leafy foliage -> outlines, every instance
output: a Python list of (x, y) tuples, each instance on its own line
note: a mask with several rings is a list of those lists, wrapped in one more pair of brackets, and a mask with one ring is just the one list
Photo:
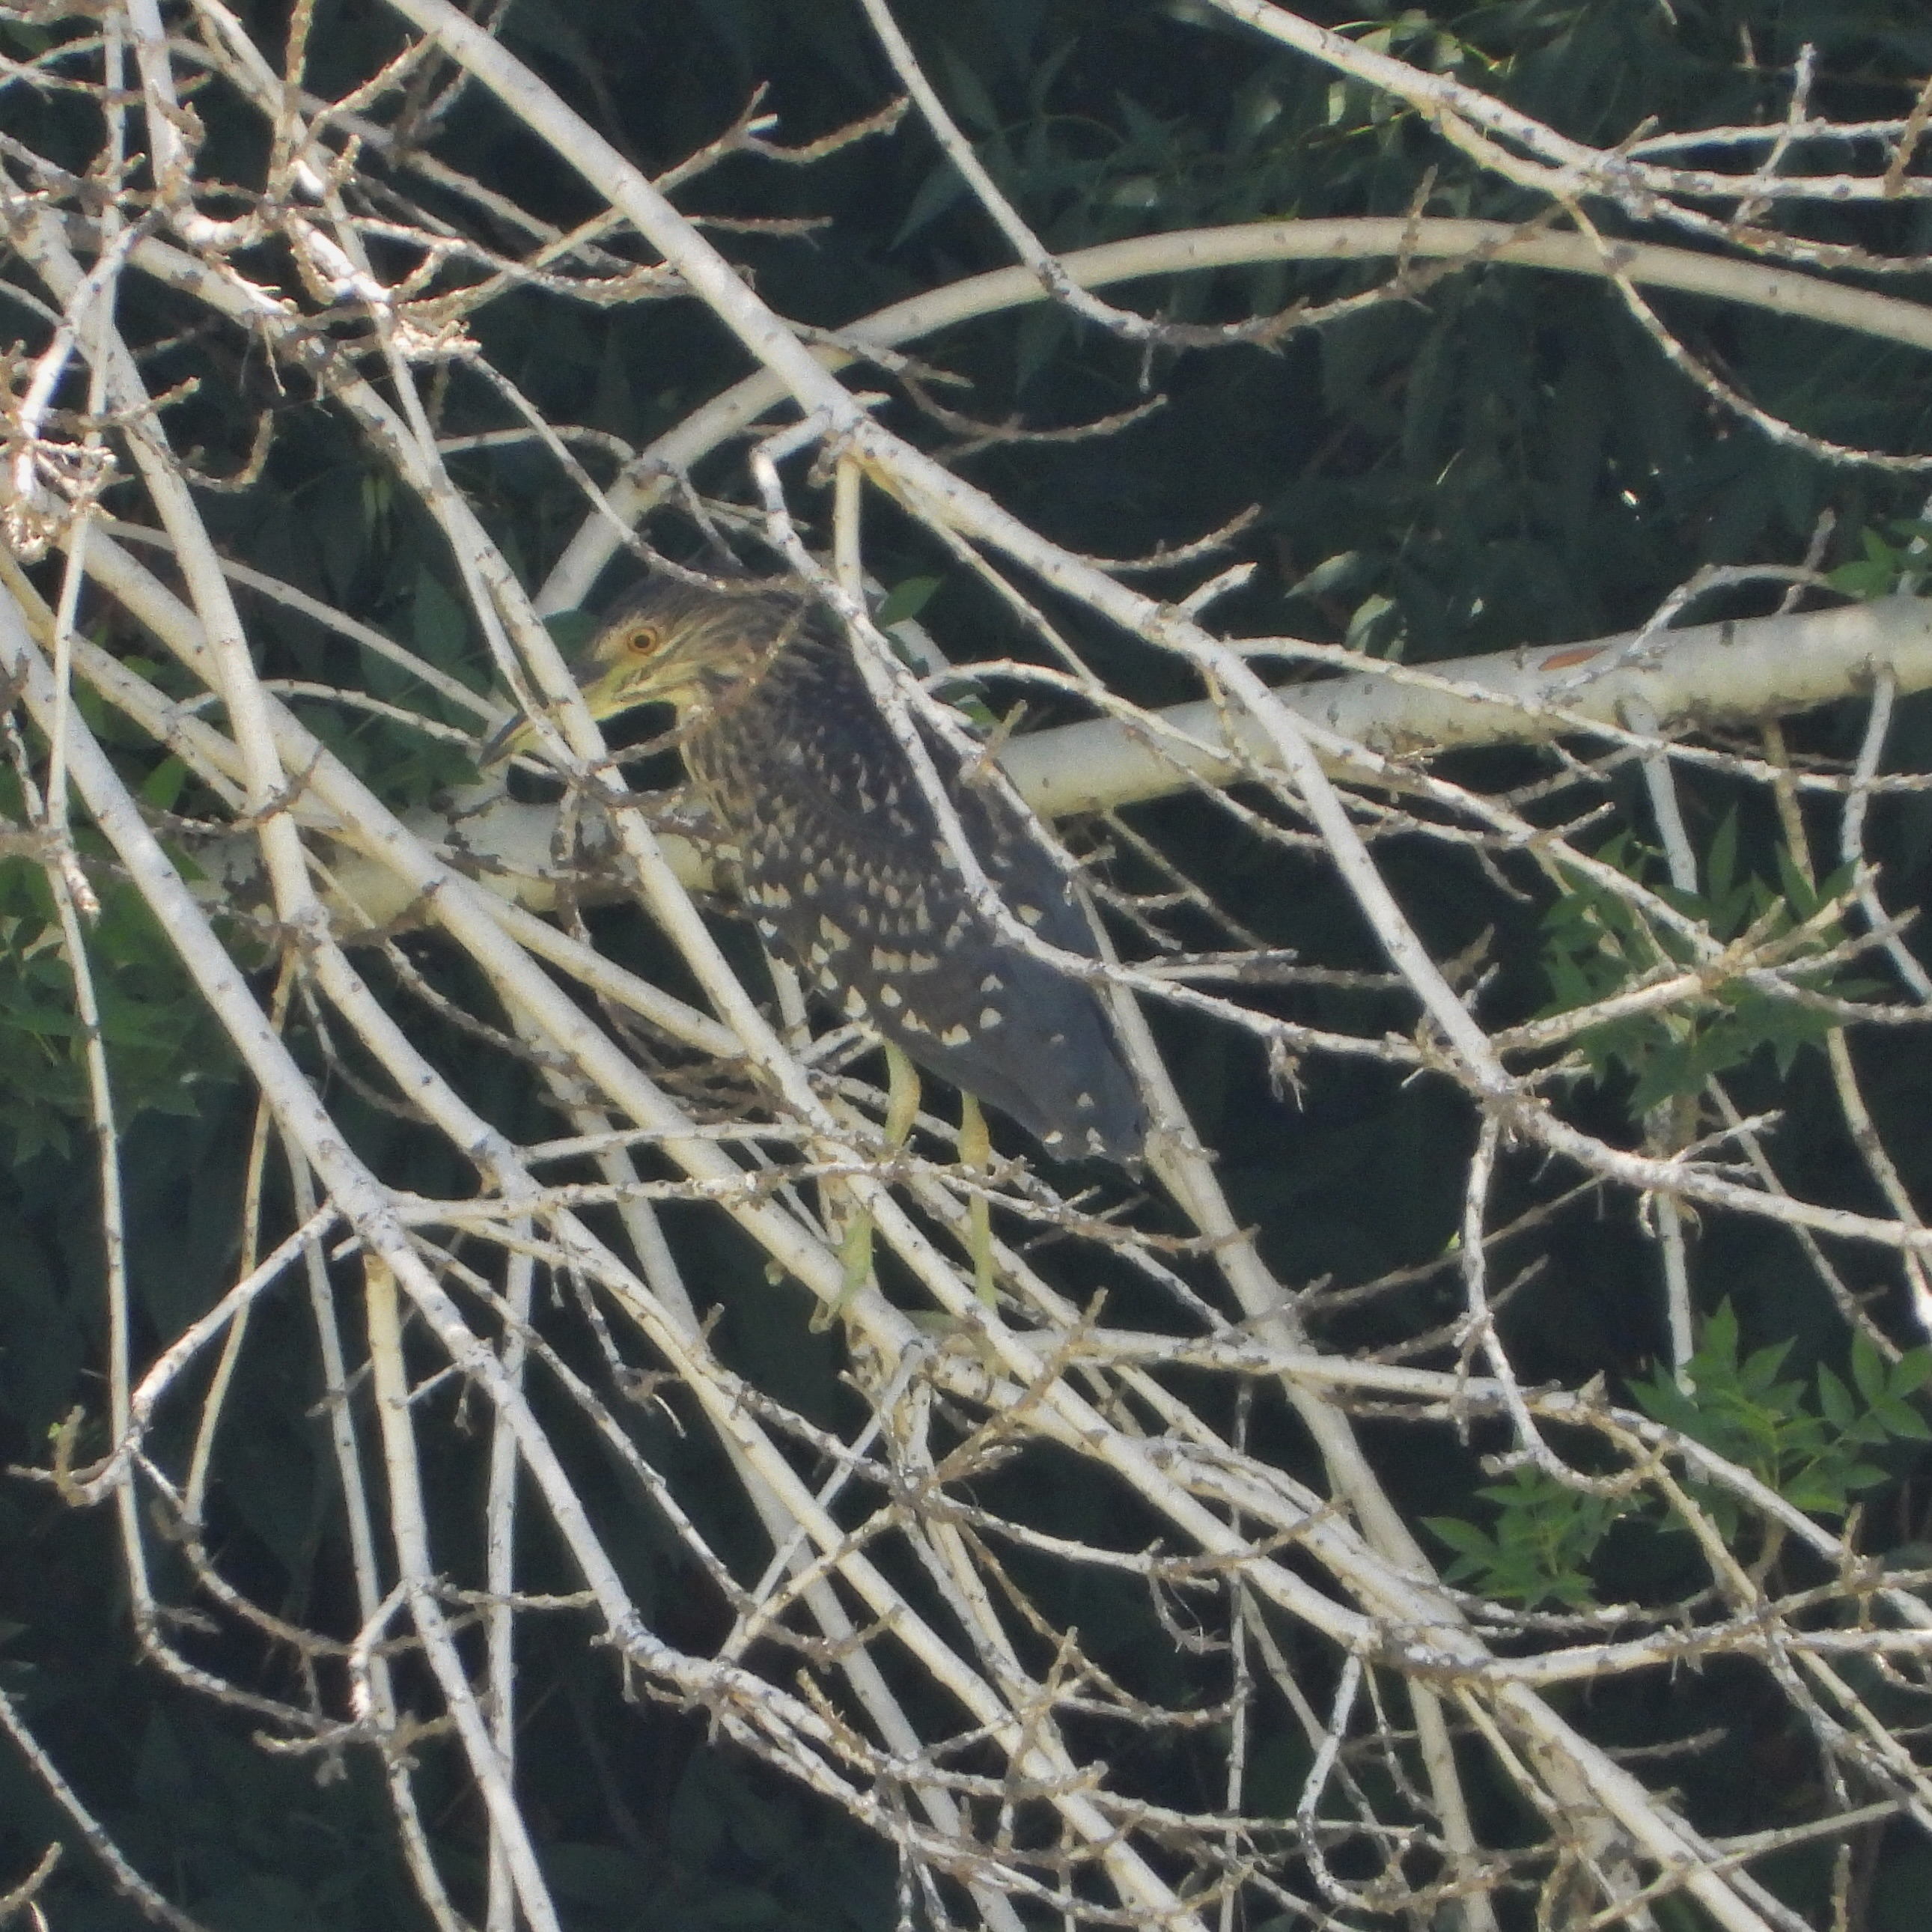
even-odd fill
[(1550, 1600), (1574, 1609), (1592, 1606), (1598, 1602), (1596, 1582), (1588, 1568), (1605, 1534), (1634, 1506), (1630, 1498), (1594, 1494), (1531, 1466), (1513, 1469), (1507, 1481), (1479, 1486), (1474, 1494), (1495, 1506), (1493, 1528), (1489, 1531), (1463, 1519), (1436, 1516), (1426, 1520), (1427, 1526), (1456, 1554), (1444, 1575), (1450, 1582), (1472, 1583), (1483, 1595), (1532, 1608)]
[[(1634, 1082), (1630, 1106), (1639, 1116), (1668, 1099), (1700, 1093), (1707, 1080), (1768, 1049), (1780, 1075), (1788, 1074), (1799, 1052), (1822, 1040), (1835, 1022), (1829, 1010), (1766, 992), (1750, 980), (1708, 971), (1688, 935), (1658, 918), (1646, 918), (1624, 897), (1591, 880), (1576, 880), (1544, 916), (1543, 964), (1552, 994), (1546, 1013), (1566, 1013), (1682, 972), (1703, 970), (1709, 978), (1702, 1001), (1674, 1003), (1666, 1013), (1616, 1018), (1583, 1030), (1577, 1044), (1598, 1080), (1618, 1072)], [(1706, 854), (1708, 890), (1700, 895), (1658, 882), (1652, 888), (1659, 900), (1719, 940), (1786, 942), (1794, 959), (1828, 951), (1844, 937), (1830, 910), (1851, 883), (1849, 870), (1814, 886), (1781, 845), (1773, 849), (1778, 883), (1739, 873), (1739, 834), (1735, 813), (1725, 814)], [(1627, 876), (1643, 880), (1656, 870), (1657, 856), (1628, 832), (1616, 833), (1596, 856)], [(1870, 988), (1837, 964), (1798, 977), (1810, 991), (1850, 1000)]]
[[(5, 1156), (17, 1166), (46, 1149), (64, 1157), (76, 1154), (73, 1131), (91, 1117), (82, 1031), (75, 1008), (72, 967), (66, 956), (50, 890), (40, 865), (23, 858), (0, 859), (0, 1088), (8, 1096), (0, 1118)], [(110, 1076), (123, 1122), (148, 1111), (189, 1116), (197, 1111), (202, 1088), (226, 1071), (220, 1036), (191, 991), (177, 956), (133, 888), (110, 879), (100, 890), (100, 916), (88, 922), (86, 934)]]
[[(1740, 1329), (1728, 1300), (1706, 1322), (1700, 1347), (1686, 1367), (1693, 1390), (1688, 1395), (1662, 1367), (1633, 1393), (1653, 1418), (1749, 1471), (1801, 1510), (1826, 1517), (1843, 1518), (1857, 1495), (1886, 1482), (1888, 1472), (1872, 1455), (1896, 1443), (1932, 1442), (1932, 1429), (1910, 1399), (1932, 1381), (1932, 1348), (1916, 1348), (1888, 1365), (1862, 1331), (1853, 1331), (1850, 1353), (1850, 1387), (1826, 1364), (1819, 1366), (1812, 1390), (1797, 1377), (1780, 1375), (1791, 1345), (1782, 1341), (1740, 1354)], [(1728, 1540), (1738, 1536), (1742, 1520), (1735, 1496), (1705, 1485), (1696, 1493)]]
[(1922, 518), (1892, 519), (1878, 528), (1868, 526), (1858, 533), (1863, 555), (1839, 566), (1827, 574), (1832, 586), (1851, 596), (1865, 601), (1899, 592), (1907, 579), (1924, 574), (1928, 544), (1932, 544), (1932, 524)]
[[(1854, 1332), (1850, 1352), (1850, 1386), (1828, 1365), (1820, 1365), (1813, 1386), (1780, 1373), (1792, 1345), (1781, 1341), (1740, 1355), (1739, 1323), (1728, 1300), (1706, 1322), (1700, 1346), (1687, 1366), (1688, 1391), (1661, 1365), (1631, 1394), (1652, 1418), (1755, 1475), (1794, 1507), (1810, 1514), (1841, 1520), (1858, 1497), (1890, 1480), (1880, 1454), (1900, 1444), (1932, 1442), (1932, 1427), (1911, 1400), (1932, 1382), (1932, 1348), (1916, 1348), (1888, 1365), (1862, 1332)], [(1547, 1601), (1580, 1610), (1604, 1603), (1596, 1564), (1603, 1540), (1619, 1522), (1655, 1532), (1685, 1527), (1667, 1505), (1639, 1486), (1610, 1494), (1524, 1465), (1474, 1493), (1495, 1507), (1490, 1528), (1460, 1517), (1430, 1517), (1426, 1525), (1456, 1555), (1446, 1575), (1487, 1597), (1533, 1608)], [(1728, 1542), (1739, 1538), (1745, 1517), (1735, 1491), (1694, 1482), (1690, 1492)]]

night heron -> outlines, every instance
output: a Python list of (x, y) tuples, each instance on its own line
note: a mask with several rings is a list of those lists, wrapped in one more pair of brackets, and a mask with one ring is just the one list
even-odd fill
[[(675, 708), (677, 742), (695, 789), (739, 852), (742, 889), (764, 938), (777, 944), (837, 1012), (873, 1027), (885, 1041), (892, 1080), (887, 1136), (896, 1144), (909, 1132), (919, 1099), (916, 1066), (953, 1084), (964, 1096), (962, 1160), (983, 1167), (989, 1150), (976, 1101), (984, 1101), (1028, 1129), (1057, 1156), (1136, 1165), (1145, 1147), (1147, 1117), (1097, 987), (1027, 950), (979, 909), (910, 758), (874, 701), (846, 637), (800, 592), (768, 586), (710, 589), (659, 577), (623, 596), (605, 617), (578, 674), (586, 706), (601, 720), (653, 702)], [(919, 733), (970, 849), (1009, 912), (1047, 945), (1086, 958), (1095, 956), (1095, 937), (1064, 872), (1031, 824), (994, 788), (967, 781), (953, 746), (922, 724)], [(991, 1303), (990, 1239), (983, 1198), (973, 1201), (976, 1278), (982, 1299)], [(848, 1246), (847, 1293), (869, 1270), (869, 1223)], [(503, 758), (533, 742), (532, 728), (521, 721), (499, 735), (489, 757)]]

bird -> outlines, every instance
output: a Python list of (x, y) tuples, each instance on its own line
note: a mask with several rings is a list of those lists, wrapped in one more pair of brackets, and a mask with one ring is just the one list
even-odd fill
[[(842, 1018), (869, 1024), (885, 1042), (892, 1078), (887, 1138), (905, 1138), (920, 1102), (917, 1070), (951, 1083), (962, 1095), (962, 1160), (983, 1167), (990, 1150), (978, 1102), (1009, 1116), (1060, 1158), (1096, 1159), (1136, 1171), (1145, 1151), (1149, 1118), (1099, 988), (1024, 947), (980, 908), (909, 754), (875, 701), (848, 634), (803, 585), (784, 579), (692, 582), (660, 572), (620, 596), (604, 616), (576, 672), (586, 707), (601, 722), (650, 704), (668, 704), (676, 716), (676, 740), (694, 791), (736, 853), (740, 888), (760, 932)], [(1048, 946), (1084, 959), (1097, 956), (1094, 932), (1066, 872), (1031, 820), (995, 788), (970, 780), (959, 750), (928, 722), (914, 725), (974, 856), (1009, 913)], [(974, 1198), (975, 1272), (981, 1300), (993, 1300), (985, 1202)], [(515, 718), (485, 751), (486, 765), (532, 746), (534, 728)], [(846, 1298), (870, 1262), (867, 1245), (848, 1254)]]

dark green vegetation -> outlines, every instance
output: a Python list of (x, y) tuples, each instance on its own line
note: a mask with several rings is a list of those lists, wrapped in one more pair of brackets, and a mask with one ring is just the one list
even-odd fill
[[(1592, 637), (1640, 623), (1700, 566), (1801, 561), (1828, 512), (1822, 560), (1854, 595), (1909, 572), (1925, 485), (1773, 445), (1670, 370), (1614, 298), (1582, 278), (1480, 268), (1278, 349), (1144, 356), (1046, 306), (1016, 311), (918, 346), (970, 384), (937, 398), (986, 423), (1070, 428), (1159, 394), (1164, 406), (1118, 434), (992, 446), (962, 471), (1072, 549), (1130, 557), (1260, 508), (1234, 554), (1261, 567), (1214, 620), (1233, 634), (1301, 634), (1411, 663)], [(1271, 215), (1402, 214), (1438, 169), (1430, 212), (1519, 220), (1541, 209), (1445, 150), (1412, 115), (1200, 16), (1141, 0), (908, 0), (896, 10), (983, 160), (1054, 248)], [(425, 1924), (394, 1846), (377, 1766), (262, 1755), (247, 1711), (220, 1709), (137, 1662), (106, 1515), (0, 1481), (0, 1684), (129, 1856), (170, 1898), (223, 1932), (385, 1932)], [(1748, 1468), (1880, 1563), (1922, 1568), (1930, 1547), (1922, 1352), (1888, 1363), (1854, 1336), (1787, 1232), (1728, 1220), (1693, 1238), (1704, 1322), (1694, 1403), (1671, 1378), (1654, 1251), (1632, 1203), (1586, 1194), (1545, 1226), (1501, 1328), (1523, 1382), (1603, 1377), (1612, 1396)], [(880, 1932), (895, 1922), (891, 1856), (842, 1814), (708, 1742), (703, 1716), (628, 1702), (582, 1622), (560, 1612), (524, 1655), (522, 1797), (573, 1929), (674, 1925)], [(1172, 1011), (1156, 1016), (1184, 1101), (1270, 1263), (1285, 1280), (1327, 1283), (1306, 1310), (1326, 1347), (1390, 1349), (1454, 1321), (1462, 1291), (1452, 1270), (1353, 1301), (1342, 1290), (1423, 1268), (1458, 1239), (1472, 1129), (1444, 1088), (1364, 1062), (1314, 1061), (1292, 1103), (1250, 1042)], [(1800, 46), (1819, 53), (1814, 110), (1843, 121), (1904, 114), (1932, 68), (1923, 0), (1521, 1), (1388, 16), (1390, 50), (1451, 69), (1578, 140), (1777, 118)], [(77, 1458), (105, 1448), (97, 1179), (53, 913), (36, 867), (0, 858), (0, 1463), (46, 1468), (53, 1431), (77, 1410)], [(248, 489), (202, 504), (232, 552), (406, 644), (476, 689), (492, 681), (451, 572), (426, 523), (338, 415), (238, 339), (164, 348), (155, 387), (199, 376), (170, 433), (215, 474), (244, 466), (263, 414), (274, 428), (266, 467)], [(517, 0), (506, 41), (626, 153), (658, 172), (712, 138), (766, 85), (787, 142), (873, 112), (892, 90), (857, 10), (840, 0)], [(135, 902), (105, 873), (94, 940), (124, 1138), (138, 1356), (172, 1336), (234, 1279), (255, 1100)], [(801, 170), (733, 160), (685, 203), (724, 224), (813, 219), (808, 234), (717, 232), (780, 313), (833, 327), (1008, 258), (915, 124)], [(1702, 1573), (1670, 1512), (1481, 1465), (1504, 1442), (1481, 1424), (1390, 1432), (1382, 1474), (1465, 1588), (1527, 1610), (1670, 1602)], [(1793, 1193), (1880, 1212), (1832, 1095), (1828, 1014), (1728, 987), (1690, 1019), (1639, 1015), (1592, 1030), (1572, 1104), (1619, 1145), (1642, 1145), (1647, 1114), (1689, 1107), (1720, 1074), (1745, 1113), (1780, 1114), (1780, 1173)], [(269, 1302), (251, 1347), (280, 1364), (224, 1418), (207, 1548), (222, 1572), (292, 1622), (345, 1635), (356, 1622), (301, 1291)], [(632, 448), (743, 371), (722, 328), (689, 303), (602, 310), (513, 294), (478, 329), (486, 356), (555, 422), (609, 432)], [(1539, 906), (1496, 889), (1491, 875), (1445, 848), (1378, 850), (1403, 906), (1438, 959), (1490, 939), (1487, 1019), (1567, 1010), (1672, 962), (1623, 902), (1580, 879)], [(1708, 365), (1816, 437), (1892, 451), (1932, 449), (1932, 364), (1903, 349), (1742, 309), (1660, 296), (1656, 306)], [(1659, 1674), (1610, 1685), (1593, 1714), (1610, 1742), (1636, 1750), (1722, 1732), (1672, 1772), (1713, 1834), (1767, 1829), (1819, 1802), (1808, 1739), (1777, 1698), (1728, 1660), (1666, 1686)], [(1759, 790), (1680, 776), (1702, 888), (1670, 901), (1720, 937), (1792, 932), (1821, 958), (1820, 995), (1869, 996), (1879, 968), (1827, 958), (1834, 822), (1817, 812), (1814, 866)], [(1262, 940), (1338, 969), (1384, 963), (1324, 863), (1231, 836), (1198, 800), (1142, 808), (1132, 820)], [(809, 1338), (795, 1293), (697, 1210), (671, 1211), (693, 1278), (724, 1309), (718, 1343), (748, 1380), (830, 1429), (856, 1413), (836, 1338)], [(1078, 1626), (1088, 1655), (1170, 1708), (1223, 1694), (1134, 1587), (1096, 1572), (1012, 1567), (1056, 1623)], [(626, 1581), (669, 1640), (701, 1653), (728, 1621), (710, 1586), (566, 1413), (554, 1419)], [(554, 564), (581, 500), (528, 446), (474, 450), (452, 466), (503, 549), (534, 584)], [(1865, 1100), (1907, 1194), (1932, 1204), (1932, 1048), (1922, 1028), (1854, 1036)], [(296, 1002), (289, 1032), (359, 1150), (398, 1186), (460, 1190), (446, 1148), (350, 1091), (358, 1069)], [(478, 90), (440, 130), (437, 152), (563, 225), (590, 212), (575, 182)], [(868, 531), (872, 562), (890, 583), (936, 579), (922, 617), (956, 656), (1027, 655), (1028, 640), (910, 523)], [(641, 1407), (630, 1425), (739, 1574), (755, 1575), (766, 1546), (710, 1437)], [(1039, 1530), (1136, 1550), (1162, 1533), (1070, 1457), (981, 1486)], [(460, 750), (298, 699), (305, 722), (390, 802), (418, 805), (471, 776)], [(1384, 267), (1324, 264), (1179, 280), (1162, 299), (1180, 321), (1228, 320), (1369, 286)], [(245, 604), (259, 656), (279, 676), (401, 700), (406, 681), (269, 602)], [(420, 1746), (424, 1823), (462, 1906), (475, 1910), (484, 1839), (475, 1794), (446, 1740)], [(1895, 1825), (1856, 1841), (1854, 1924), (1867, 1932), (1923, 1924), (1932, 1852)], [(412, 1011), (468, 1100), (520, 1138), (558, 1132), (524, 1070)], [(427, 1475), (443, 1546), (459, 1565), (488, 1431), (452, 1382), (425, 1399), (446, 1426)], [(1220, 1764), (1184, 1731), (1104, 1741), (1117, 1774), (1151, 1802), (1217, 1802)], [(400, 44), (395, 17), (366, 0), (321, 0), (310, 86), (339, 92)], [(1932, 888), (1932, 800), (1907, 796), (1876, 808), (1867, 848), (1900, 914)], [(0, 1739), (0, 1891), (62, 1828), (22, 1760)], [(300, 1701), (286, 1648), (233, 1626), (177, 1634), (183, 1652), (262, 1691)], [(1671, 898), (1634, 770), (1610, 788), (1612, 811), (1584, 843)], [(78, 1846), (42, 1897), (55, 1932), (138, 1922)], [(1348, 989), (1294, 989), (1259, 1000), (1310, 1024), (1366, 1034), (1413, 1025), (1408, 1006)], [(98, 135), (86, 111), (10, 86), (8, 133), (84, 168)], [(1311, 1751), (1286, 1723), (1252, 1742), (1252, 1814), (1292, 1817)], [(1932, 255), (1927, 202), (1846, 217), (1804, 214), (1821, 239)], [(103, 722), (120, 766), (158, 813), (203, 802), (181, 767), (127, 725)], [(1916, 1339), (1898, 1269), (1868, 1250), (1832, 1251), (1876, 1325)], [(1830, 1923), (1829, 1857), (1799, 1850), (1762, 1874), (1808, 1923)], [(1096, 646), (1114, 687), (1149, 704), (1198, 694), (1152, 652)], [(638, 916), (597, 914), (614, 956), (681, 986), (681, 968)], [(1754, 1523), (1738, 1552), (1770, 1594), (1828, 1580)], [(1850, 702), (1790, 722), (1795, 753), (1848, 759), (1866, 712)], [(255, 124), (226, 121), (212, 89), (204, 169), (247, 180)], [(460, 1006), (484, 990), (463, 964), (417, 937), (406, 962)], [(1263, 1452), (1316, 1479), (1284, 1406), (1262, 1399), (1252, 1418)], [(1906, 700), (1888, 767), (1932, 770), (1932, 700)], [(1488, 1843), (1534, 1829), (1501, 1781), (1472, 1774)], [(443, 428), (452, 436), (501, 426), (482, 386), (453, 379)], [(1498, 1180), (1493, 1220), (1549, 1202), (1556, 1181), (1526, 1163)], [(122, 325), (159, 340), (188, 318), (132, 280)], [(1501, 790), (1533, 774), (1513, 753), (1468, 754), (1454, 774)], [(84, 26), (0, 24), (0, 51), (24, 58)], [(1108, 1319), (1157, 1323), (1161, 1304), (1121, 1274)], [(274, 1172), (258, 1252), (296, 1220), (286, 1178)], [(1773, 608), (1779, 587), (1726, 593), (1706, 616)], [(528, 1588), (577, 1580), (557, 1550), (538, 1551)], [(186, 1556), (155, 1576), (163, 1601), (195, 1590)], [(236, 10), (278, 50), (284, 10)], [(586, 1368), (596, 1361), (560, 1303), (557, 1338)], [(701, 479), (748, 494), (734, 453)], [(1851, 1666), (1875, 1709), (1895, 1708), (1876, 1672)], [(1306, 1659), (1314, 1702), (1330, 1694), (1333, 1660)], [(1659, 1908), (1672, 1932), (1702, 1923), (1679, 1900)], [(132, 626), (103, 619), (103, 640), (143, 648)]]

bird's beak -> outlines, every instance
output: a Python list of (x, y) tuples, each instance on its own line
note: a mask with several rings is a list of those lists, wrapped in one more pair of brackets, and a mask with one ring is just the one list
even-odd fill
[[(478, 770), (485, 772), (515, 756), (532, 751), (538, 742), (537, 732), (528, 717), (516, 712), (508, 718), (484, 745), (478, 758)], [(600, 656), (594, 654), (574, 666), (573, 674), (593, 718), (608, 716), (612, 667)]]
[(535, 732), (528, 719), (518, 712), (508, 718), (484, 744), (477, 758), (478, 772), (486, 773), (528, 748), (535, 740)]

